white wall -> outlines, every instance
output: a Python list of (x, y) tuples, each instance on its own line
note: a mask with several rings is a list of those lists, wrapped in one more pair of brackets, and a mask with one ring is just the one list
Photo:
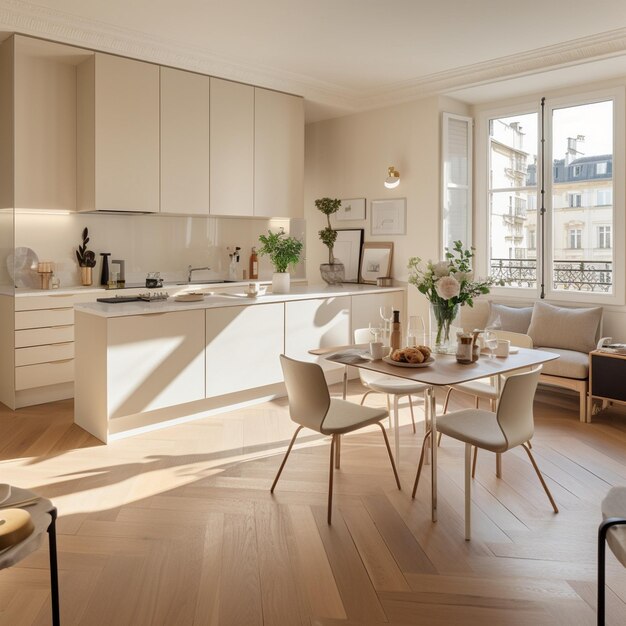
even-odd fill
[[(78, 214), (58, 215), (33, 213), (15, 215), (15, 245), (28, 247), (34, 250), (40, 260), (54, 261), (62, 287), (79, 285), (80, 278), (75, 251), (81, 240), (82, 230), (86, 225), (89, 229), (90, 241), (87, 247), (97, 253), (98, 264), (94, 271), (94, 283), (99, 283), (101, 261), (100, 252), (111, 252), (111, 259), (124, 259), (126, 263), (126, 282), (144, 283), (147, 272), (158, 271), (168, 281), (185, 280), (187, 266), (209, 266), (213, 271), (197, 274), (197, 278), (227, 278), (229, 258), (226, 247), (238, 245), (242, 248), (239, 267), (239, 278), (243, 269), (247, 269), (252, 245), (258, 247), (258, 236), (269, 229), (276, 230), (281, 226), (288, 232), (300, 238), (305, 237), (303, 220), (286, 220), (236, 219), (147, 215)], [(271, 279), (272, 269), (267, 258), (260, 257), (259, 279)], [(293, 272), (296, 277), (304, 277), (304, 262)], [(0, 263), (5, 264), (5, 257), (1, 256)]]
[[(317, 233), (325, 224), (325, 217), (314, 206), (315, 199), (326, 196), (337, 198), (367, 198), (367, 213), (365, 221), (339, 222), (330, 218), (334, 228), (365, 228), (365, 241), (394, 241), (392, 276), (400, 281), (408, 280), (407, 263), (410, 256), (438, 259), (440, 255), (440, 120), (442, 111), (467, 115), (469, 109), (460, 102), (445, 98), (432, 97), (395, 106), (315, 123), (307, 125), (305, 139), (305, 216), (307, 223), (307, 277), (310, 283), (320, 283), (319, 264), (327, 261), (327, 249), (319, 240)], [(402, 236), (371, 236), (370, 223), (371, 200), (403, 197), (407, 199), (407, 234)], [(411, 286), (408, 300), (409, 314), (428, 314), (427, 300)], [(386, 189), (382, 183), (391, 164), (400, 172), (401, 182), (395, 190)]]

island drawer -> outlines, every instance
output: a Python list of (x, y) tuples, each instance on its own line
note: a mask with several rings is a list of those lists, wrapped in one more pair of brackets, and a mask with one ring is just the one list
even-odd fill
[(15, 366), (22, 366), (59, 361), (70, 359), (74, 357), (74, 342), (63, 343), (21, 348), (15, 349)]
[(74, 341), (74, 325), (69, 325), (46, 328), (39, 328), (24, 330), (15, 330), (15, 348), (19, 348), (35, 346), (43, 346), (49, 344), (65, 343)]
[(62, 361), (23, 366), (15, 368), (15, 388), (17, 391), (22, 390), (69, 382), (72, 382), (74, 378), (74, 359), (69, 359)]
[(72, 306), (69, 308), (64, 308), (28, 311), (19, 311), (15, 313), (15, 329), (18, 330), (70, 325), (74, 323), (74, 310)]

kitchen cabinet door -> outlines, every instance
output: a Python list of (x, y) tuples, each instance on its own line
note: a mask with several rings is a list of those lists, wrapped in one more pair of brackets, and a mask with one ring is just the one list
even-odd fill
[(211, 78), (210, 166), (211, 192), (211, 215), (252, 216), (254, 199), (254, 87), (221, 79)]
[(209, 159), (209, 121), (210, 109), (209, 98), (210, 80), (207, 76), (165, 67), (161, 67), (160, 101), (161, 111), (161, 197), (160, 212), (165, 213), (196, 215), (208, 215), (210, 198)]
[(380, 307), (383, 305), (390, 305), (395, 309), (400, 311), (400, 316), (402, 327), (403, 341), (406, 334), (406, 314), (405, 291), (393, 291), (352, 296), (352, 317), (351, 340), (355, 329), (364, 328), (368, 328), (369, 323), (376, 323), (382, 327), (383, 321), (380, 315)]
[(278, 303), (206, 309), (206, 397), (213, 397), (281, 382), (283, 380), (279, 357), (284, 347), (284, 303)]
[(78, 65), (77, 90), (78, 206), (80, 210), (97, 210), (143, 212), (158, 212), (160, 191), (159, 107), (159, 66), (142, 62), (100, 53)]
[(255, 87), (255, 128), (254, 215), (262, 217), (303, 217), (304, 120), (304, 107), (302, 98)]
[(350, 297), (345, 297), (329, 298), (295, 301), (285, 303), (285, 354), (294, 359), (317, 362), (327, 371), (344, 368), (343, 366), (327, 361), (323, 358), (310, 355), (309, 350), (318, 348), (345, 345), (350, 343)]

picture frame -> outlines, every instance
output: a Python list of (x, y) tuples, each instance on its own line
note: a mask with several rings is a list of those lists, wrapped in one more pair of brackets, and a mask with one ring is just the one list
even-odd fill
[(337, 233), (337, 238), (334, 244), (333, 255), (336, 261), (340, 261), (344, 264), (345, 270), (345, 277), (343, 282), (352, 283), (359, 283), (360, 264), (364, 235), (364, 229), (335, 229)]
[(337, 221), (345, 221), (366, 220), (366, 198), (351, 198), (349, 199), (341, 199), (341, 205), (338, 212), (334, 215)]
[(360, 268), (360, 282), (367, 284), (376, 284), (377, 277), (389, 277), (391, 272), (393, 252), (393, 242), (365, 242), (362, 248)]
[(395, 199), (373, 200), (371, 203), (371, 235), (406, 235), (406, 198), (397, 198)]

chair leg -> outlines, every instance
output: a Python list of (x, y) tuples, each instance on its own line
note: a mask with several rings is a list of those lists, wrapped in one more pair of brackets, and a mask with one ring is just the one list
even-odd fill
[(471, 456), (472, 458), (471, 451), (472, 445), (468, 443), (465, 443), (465, 540), (468, 541), (471, 539)]
[(53, 508), (50, 512), (52, 520), (47, 530), (49, 538), (50, 577), (51, 585), (52, 622), (53, 626), (60, 626), (60, 608), (59, 597), (58, 574), (58, 564), (56, 538), (56, 529), (57, 509)]
[(450, 396), (452, 391), (452, 387), (448, 387), (444, 401), (443, 409), (442, 414), (444, 414), (447, 412), (449, 401)]
[(294, 444), (297, 436), (300, 431), (304, 426), (299, 426), (295, 432), (291, 440), (285, 455), (269, 492), (272, 494), (278, 481)]
[(397, 486), (399, 490), (401, 490), (401, 486), (396, 466), (391, 450), (388, 438), (385, 430), (382, 424), (379, 422), (377, 423), (381, 430), (384, 439), (388, 454), (392, 467)]
[(442, 437), (442, 433), (441, 430), (438, 434), (437, 446), (440, 446)]
[(475, 408), (478, 409), (479, 409), (479, 404), (480, 400), (479, 396), (475, 396)]
[(412, 399), (410, 394), (408, 394), (408, 400), (409, 404), (412, 423), (413, 433), (416, 434), (416, 428), (414, 416), (413, 406)]
[(474, 448), (474, 453), (472, 467), (472, 478), (475, 478), (475, 474), (477, 461), (478, 448), (476, 445)]
[(412, 493), (412, 498), (414, 499), (418, 485), (424, 460), (426, 445), (431, 433), (430, 428), (425, 434), (424, 438), (421, 452), (413, 488)]
[(496, 474), (497, 478), (501, 478), (502, 476), (502, 457), (501, 453), (496, 453)]
[(389, 428), (393, 427), (392, 426), (392, 411), (389, 394), (386, 394), (387, 409), (388, 413)]
[(555, 513), (559, 512), (558, 508), (546, 483), (536, 463), (533, 455), (530, 450), (525, 444), (521, 444), (524, 449), (529, 457), (530, 460), (544, 489), (545, 492), (549, 499)]
[(327, 522), (329, 526), (331, 524), (332, 512), (333, 484), (334, 473), (333, 472), (334, 467), (334, 463), (336, 435), (333, 435), (331, 441), (330, 455), (329, 476), (328, 502)]
[(598, 530), (598, 560), (597, 565), (598, 569), (597, 574), (598, 587), (597, 592), (597, 626), (604, 626), (605, 622), (606, 603), (605, 602), (605, 579), (606, 573), (605, 566), (606, 544), (606, 536), (609, 529), (614, 526), (626, 524), (626, 519), (620, 518), (608, 518), (601, 523)]
[(363, 405), (365, 398), (370, 394), (375, 392), (373, 390), (369, 390), (363, 395), (361, 400), (360, 403), (362, 405)]
[(335, 457), (335, 469), (340, 469), (341, 447), (341, 435), (336, 435)]

